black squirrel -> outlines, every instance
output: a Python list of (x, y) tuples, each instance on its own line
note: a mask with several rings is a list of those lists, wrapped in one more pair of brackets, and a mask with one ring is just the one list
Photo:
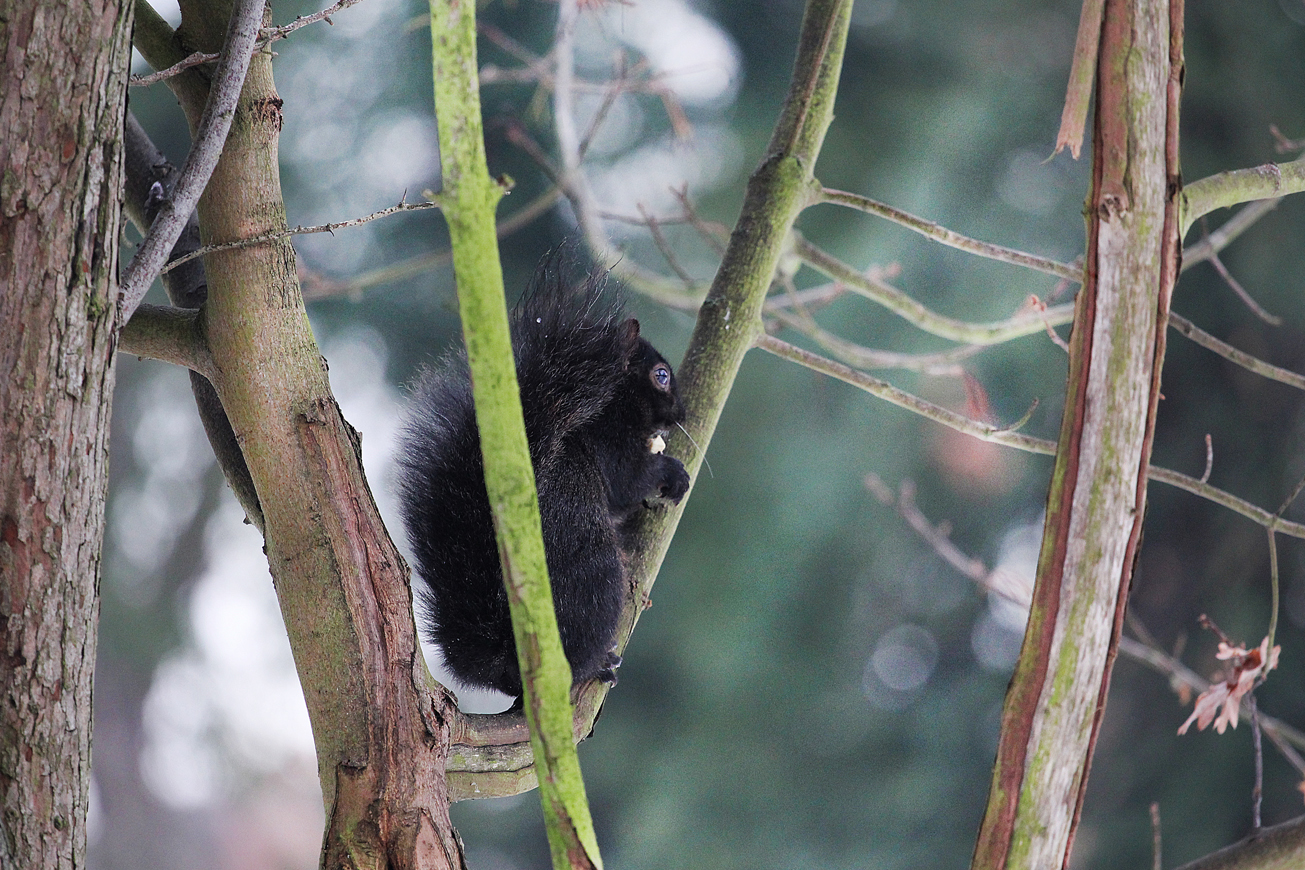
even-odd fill
[[(663, 453), (667, 431), (685, 421), (685, 411), (670, 364), (640, 334), (638, 320), (624, 318), (619, 297), (603, 292), (604, 278), (595, 274), (580, 282), (566, 280), (558, 257), (545, 259), (512, 316), (511, 332), (527, 437), (538, 490), (544, 545), (561, 639), (576, 685), (593, 677), (616, 683), (615, 630), (627, 591), (626, 573), (632, 522), (643, 509), (663, 500), (677, 503), (688, 492), (690, 477), (681, 462)], [(483, 473), (483, 463), (465, 354), (460, 352), (420, 377), (411, 396), (399, 459), (398, 486), (404, 522), (416, 561), (417, 595), (425, 609), (424, 635), (441, 648), (447, 667), (459, 682), (519, 697), (523, 689)]]

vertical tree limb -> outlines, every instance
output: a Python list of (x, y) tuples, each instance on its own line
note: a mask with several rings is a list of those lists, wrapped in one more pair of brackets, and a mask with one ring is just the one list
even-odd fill
[(434, 0), (430, 3), (434, 83), (442, 168), (441, 206), (449, 227), (462, 327), (470, 370), (488, 494), (499, 548), (523, 684), (523, 698), (554, 868), (602, 867), (574, 741), (570, 697), (572, 674), (561, 644), (546, 565), (536, 486), (527, 442), (509, 331), (493, 214), (503, 191), (488, 175), (484, 149), (476, 56), (475, 5), (453, 0)]
[[(265, 550), (310, 716), (327, 819), (321, 854), (323, 868), (463, 868), (461, 845), (448, 819), (444, 769), (451, 720), (457, 715), (451, 697), (430, 679), (418, 646), (405, 564), (385, 530), (361, 467), (357, 434), (340, 415), (299, 293), (293, 248), (284, 238), (266, 244), (211, 253), (204, 258), (209, 290), (203, 314), (213, 365), (212, 382), (241, 447), (263, 514)], [(277, 155), (282, 118), (268, 53), (252, 59), (226, 146), (197, 209), (205, 243), (225, 242), (286, 229)], [(181, 0), (182, 31), (193, 47), (210, 52), (225, 38), (228, 6), (218, 0)]]
[(1108, 687), (1145, 507), (1145, 490), (1164, 350), (1164, 330), (1178, 259), (1177, 111), (1181, 69), (1182, 0), (1107, 0), (1098, 75), (1086, 280), (1077, 300), (1066, 401), (1031, 612), (1021, 653), (1006, 701), (992, 787), (973, 862), (973, 868), (1054, 868), (1067, 863)]
[[(698, 446), (696, 450), (683, 435), (673, 435), (671, 449), (683, 459), (695, 479), (744, 356), (762, 333), (761, 310), (777, 265), (799, 212), (819, 200), (821, 190), (813, 171), (833, 115), (851, 11), (851, 0), (809, 0), (805, 9), (790, 88), (765, 156), (749, 179), (741, 213), (696, 324), (686, 356), (676, 373), (688, 413), (687, 429)], [(632, 569), (636, 584), (634, 599), (627, 607), (617, 634), (623, 649), (643, 608), (688, 498), (679, 505), (647, 517), (640, 532), (640, 550)], [(582, 714), (593, 717), (605, 691), (597, 686), (582, 703)]]

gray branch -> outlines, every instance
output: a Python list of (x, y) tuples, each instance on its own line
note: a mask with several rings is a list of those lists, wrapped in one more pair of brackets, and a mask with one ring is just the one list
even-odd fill
[(221, 155), (250, 62), (252, 48), (258, 36), (266, 0), (237, 0), (228, 27), (226, 39), (208, 100), (196, 134), (195, 141), (170, 199), (163, 204), (146, 237), (122, 276), (120, 301), (122, 322), (129, 320), (163, 266), (195, 207)]

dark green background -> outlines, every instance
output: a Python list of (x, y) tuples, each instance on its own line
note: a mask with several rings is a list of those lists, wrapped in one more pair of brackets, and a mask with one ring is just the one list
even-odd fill
[[(1004, 533), (1039, 519), (1051, 461), (965, 441), (847, 387), (753, 350), (746, 359), (683, 521), (603, 715), (581, 755), (605, 863), (610, 868), (966, 867), (985, 800), (1008, 670), (983, 667), (971, 643), (989, 602), (863, 488), (864, 475), (917, 483), (919, 506), (968, 553), (994, 565)], [(1082, 252), (1086, 163), (1051, 154), (1078, 14), (1076, 3), (882, 1), (861, 9), (848, 46), (836, 116), (816, 173), (825, 184), (873, 196), (974, 236), (1068, 261)], [(95, 759), (100, 806), (93, 866), (221, 867), (224, 813), (250, 788), (238, 769), (218, 803), (179, 812), (154, 799), (135, 772), (141, 738), (139, 707), (156, 665), (187, 638), (187, 595), (201, 562), (205, 511), (229, 496), (211, 467), (201, 481), (203, 506), (150, 577), (129, 576), (110, 546), (104, 577)], [(1163, 678), (1123, 659), (1117, 666), (1077, 842), (1076, 867), (1150, 867), (1149, 803), (1160, 803), (1166, 867), (1232, 842), (1248, 831), (1253, 770), (1250, 731), (1174, 735), (1187, 714)], [(1278, 159), (1268, 127), (1305, 137), (1305, 8), (1299, 0), (1228, 3), (1189, 2), (1182, 149), (1185, 179)], [(390, 10), (362, 37), (316, 24), (279, 45), (278, 80), (287, 116), (285, 190), (291, 223), (336, 220), (392, 204), (402, 190), (354, 195), (347, 179), (325, 186), (293, 137), (297, 116), (310, 111), (324, 55), (359, 82), (341, 144), (320, 153), (365, 175), (368, 139), (400, 110), (430, 115), (427, 31), (403, 25), (425, 11), (415, 3)], [(1262, 529), (1220, 508), (1156, 483), (1134, 586), (1133, 610), (1167, 648), (1185, 643), (1184, 661), (1212, 674), (1214, 639), (1196, 626), (1202, 612), (1251, 645), (1264, 635), (1268, 614), (1268, 553)], [(1155, 450), (1156, 463), (1200, 475), (1208, 432), (1215, 446), (1211, 482), (1274, 510), (1305, 471), (1301, 393), (1245, 373), (1171, 332)], [(1288, 200), (1224, 253), (1229, 270), (1284, 325), (1274, 328), (1255, 318), (1205, 264), (1181, 277), (1173, 308), (1216, 335), (1279, 365), (1305, 371), (1305, 200)], [(801, 216), (801, 232), (858, 267), (899, 263), (898, 285), (940, 312), (974, 321), (1006, 317), (1031, 294), (1051, 297), (1055, 280), (962, 255), (883, 222), (825, 205)], [(786, 87), (801, 11), (798, 0), (694, 5), (728, 32), (741, 53), (743, 85), (725, 111), (690, 110), (690, 121), (725, 123), (737, 139), (739, 171), (696, 201), (705, 218), (732, 225), (748, 172), (760, 157)], [(386, 378), (401, 385), (451, 344), (457, 328), (448, 270), (439, 269), (350, 298), (313, 303), (309, 313), (322, 336), (365, 324), (383, 337), (389, 351)], [(1040, 334), (967, 361), (999, 421), (1017, 420), (1036, 398), (1040, 403), (1025, 431), (1056, 436), (1066, 355)], [(453, 811), (474, 868), (546, 867), (547, 852), (534, 793), (509, 800), (460, 804)], [(1283, 540), (1282, 668), (1260, 693), (1263, 710), (1305, 727), (1305, 659), (1305, 547)], [(485, 90), (491, 170), (517, 179), (507, 212), (545, 188), (539, 169), (505, 138), (506, 120), (518, 121), (546, 147), (553, 133), (526, 86)], [(429, 213), (388, 218), (342, 273), (317, 254), (327, 237), (299, 246), (306, 266), (337, 279), (445, 247), (441, 218)], [(921, 690), (893, 696), (866, 679), (867, 663), (884, 634), (903, 623), (925, 628), (937, 644), (937, 666)], [(946, 346), (864, 302), (847, 297), (820, 315), (827, 329), (877, 347), (917, 352)], [(145, 473), (126, 442), (159, 364), (124, 362), (115, 413), (114, 487)], [(502, 244), (508, 285), (520, 289), (540, 256), (569, 235), (569, 221), (555, 210)], [(556, 9), (549, 3), (523, 0), (485, 5), (480, 14), (536, 51), (546, 50)], [(160, 86), (132, 90), (131, 106), (178, 163), (187, 139), (171, 94)], [(1271, 750), (1266, 751), (1265, 822), (1281, 822), (1303, 811), (1295, 773)], [(680, 358), (692, 321), (633, 294), (630, 305), (667, 357)], [(894, 384), (963, 410), (959, 379), (887, 373)], [(706, 249), (683, 230), (672, 235), (701, 279), (711, 277)], [(276, 3), (278, 23), (314, 9), (308, 4)], [(630, 258), (661, 267), (647, 242), (632, 245)], [(667, 128), (649, 97), (647, 139)], [(314, 865), (311, 848), (290, 865)]]

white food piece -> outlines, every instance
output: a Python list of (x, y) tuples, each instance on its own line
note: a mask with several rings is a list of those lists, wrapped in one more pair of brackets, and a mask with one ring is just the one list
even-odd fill
[(666, 444), (665, 439), (659, 434), (653, 436), (649, 441), (649, 449), (652, 454), (660, 454), (665, 450)]

